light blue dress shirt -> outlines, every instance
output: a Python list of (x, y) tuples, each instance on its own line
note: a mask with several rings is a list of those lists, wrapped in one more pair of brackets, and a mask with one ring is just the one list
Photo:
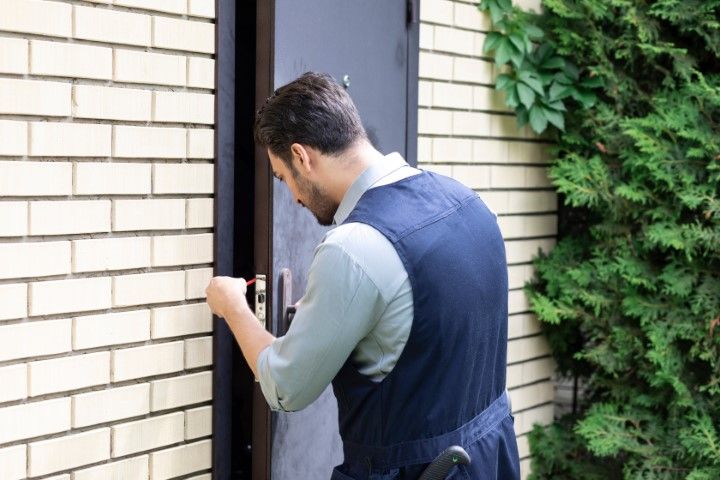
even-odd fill
[(408, 165), (398, 153), (391, 153), (365, 170), (348, 189), (334, 217), (335, 228), (329, 231), (316, 249), (308, 274), (306, 292), (300, 300), (292, 324), (285, 336), (278, 338), (258, 356), (258, 379), (265, 397), (273, 410), (294, 411), (305, 408), (323, 392), (349, 357), (361, 373), (378, 383), (393, 369), (408, 339), (413, 319), (412, 289), (405, 269), (394, 247), (379, 231), (365, 224), (357, 223), (343, 224), (365, 191), (421, 172)]

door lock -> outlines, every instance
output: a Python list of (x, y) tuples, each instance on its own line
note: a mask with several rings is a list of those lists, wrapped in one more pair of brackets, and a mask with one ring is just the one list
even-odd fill
[(263, 326), (265, 329), (267, 325), (267, 308), (266, 275), (262, 274), (256, 275), (255, 290), (255, 315)]

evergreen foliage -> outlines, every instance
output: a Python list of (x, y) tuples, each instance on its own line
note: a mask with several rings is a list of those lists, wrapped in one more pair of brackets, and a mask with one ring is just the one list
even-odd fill
[[(544, 45), (579, 73), (570, 86), (590, 79), (594, 103), (569, 95), (575, 102), (562, 112), (564, 122), (550, 120), (554, 159), (548, 172), (563, 201), (560, 240), (552, 251), (535, 259), (536, 277), (526, 288), (533, 309), (540, 319), (562, 374), (580, 378), (586, 389), (577, 411), (547, 427), (536, 426), (531, 433), (532, 479), (720, 479), (720, 0), (543, 0), (544, 14), (534, 16), (511, 8), (507, 0), (484, 0), (478, 7), (489, 10), (502, 38), (524, 30), (541, 45), (506, 40), (532, 56)], [(510, 60), (504, 76), (517, 80), (524, 63)], [(500, 56), (500, 42), (494, 34), (488, 48)], [(506, 97), (509, 106), (519, 107), (512, 93)], [(517, 92), (521, 104), (527, 109), (527, 95)], [(506, 87), (508, 80), (501, 74), (496, 87)], [(553, 85), (544, 83), (548, 96)]]

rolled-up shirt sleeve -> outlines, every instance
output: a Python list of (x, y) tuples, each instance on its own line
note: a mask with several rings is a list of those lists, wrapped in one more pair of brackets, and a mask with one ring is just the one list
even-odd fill
[(269, 405), (273, 410), (292, 411), (301, 410), (314, 401), (327, 387), (349, 357), (356, 346), (374, 327), (387, 305), (379, 290), (357, 261), (339, 244), (324, 242), (316, 248), (314, 258), (308, 273), (307, 289), (300, 301), (292, 323), (286, 335), (275, 339), (272, 344), (260, 353), (257, 366), (259, 383)]

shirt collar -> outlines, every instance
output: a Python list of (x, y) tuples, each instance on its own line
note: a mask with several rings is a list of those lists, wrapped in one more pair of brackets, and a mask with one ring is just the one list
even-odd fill
[(402, 167), (408, 165), (407, 163), (398, 152), (392, 152), (384, 157), (384, 160), (376, 162), (365, 170), (351, 185), (342, 200), (338, 208), (334, 217), (334, 224), (339, 225), (345, 221), (352, 211), (364, 193), (383, 178)]

